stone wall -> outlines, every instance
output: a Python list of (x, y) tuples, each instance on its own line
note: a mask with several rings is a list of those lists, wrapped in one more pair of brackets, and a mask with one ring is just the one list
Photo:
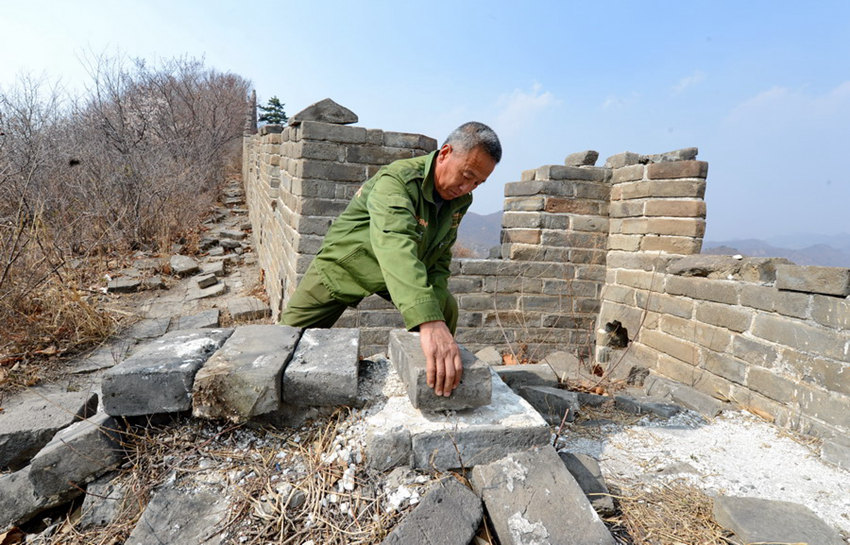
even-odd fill
[[(628, 368), (635, 364), (651, 368), (655, 373), (748, 409), (779, 424), (825, 438), (824, 458), (849, 465), (850, 403), (850, 269), (796, 266), (783, 259), (760, 259), (697, 255), (705, 225), (704, 189), (707, 165), (696, 160), (666, 163), (625, 165), (613, 170), (610, 212), (610, 248), (597, 332), (597, 360), (610, 367)], [(615, 348), (615, 319), (631, 340), (627, 348)]]

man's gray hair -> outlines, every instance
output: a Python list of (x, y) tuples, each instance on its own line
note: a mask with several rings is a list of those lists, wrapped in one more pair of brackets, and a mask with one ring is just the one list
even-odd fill
[(477, 147), (480, 147), (497, 163), (501, 160), (502, 150), (497, 134), (490, 127), (482, 123), (471, 121), (463, 124), (449, 134), (443, 145), (448, 144), (461, 151), (467, 152)]

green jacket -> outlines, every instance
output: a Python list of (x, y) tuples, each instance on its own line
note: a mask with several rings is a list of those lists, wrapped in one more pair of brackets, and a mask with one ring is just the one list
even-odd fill
[(364, 184), (343, 212), (332, 225), (315, 260), (315, 266), (325, 286), (334, 298), (353, 306), (369, 294), (389, 292), (393, 302), (401, 313), (408, 329), (425, 322), (444, 319), (440, 302), (447, 296), (451, 249), (456, 240), (459, 223), (472, 202), (471, 194), (444, 202), (439, 209), (435, 202), (434, 171), (436, 151), (424, 156), (396, 161), (382, 168)]

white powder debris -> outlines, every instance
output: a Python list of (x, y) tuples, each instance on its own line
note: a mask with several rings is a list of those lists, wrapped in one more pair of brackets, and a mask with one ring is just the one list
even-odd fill
[(514, 480), (524, 482), (528, 473), (527, 468), (520, 464), (510, 456), (502, 464), (503, 473), (506, 480), (506, 486), (509, 492), (514, 492)]
[(540, 521), (533, 523), (525, 518), (519, 512), (515, 512), (508, 520), (508, 528), (514, 543), (517, 545), (548, 545), (550, 542), (548, 532), (545, 527)]

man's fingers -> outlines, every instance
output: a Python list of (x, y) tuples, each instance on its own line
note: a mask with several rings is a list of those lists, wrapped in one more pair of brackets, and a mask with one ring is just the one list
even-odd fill
[(447, 398), (455, 387), (455, 382), (456, 370), (451, 357), (446, 355), (443, 359), (443, 366), (445, 370), (445, 374), (442, 393)]
[(459, 353), (457, 353), (454, 358), (454, 366), (456, 371), (453, 385), (451, 389), (456, 389), (460, 382), (462, 377), (463, 371), (462, 361)]
[(435, 362), (433, 356), (429, 355), (426, 355), (426, 380), (427, 384), (430, 388), (434, 388), (435, 384), (435, 377), (436, 373), (435, 366)]

